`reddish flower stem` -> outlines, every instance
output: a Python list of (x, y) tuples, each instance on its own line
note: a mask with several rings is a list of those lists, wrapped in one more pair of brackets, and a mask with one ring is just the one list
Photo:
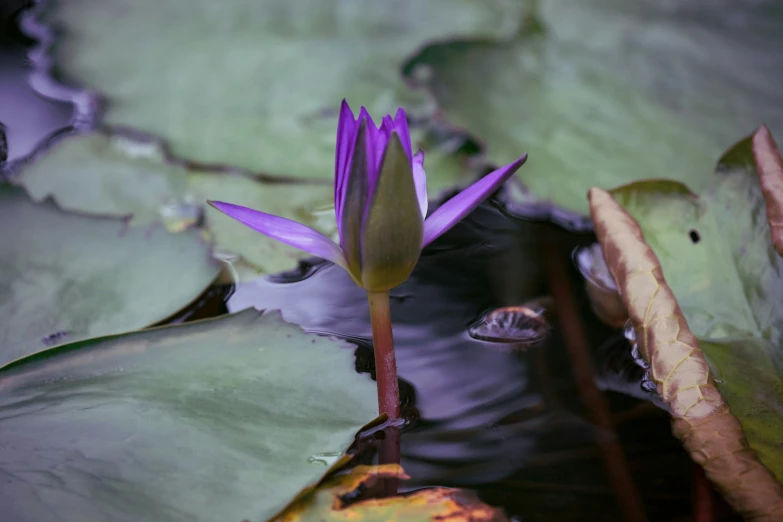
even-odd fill
[(385, 414), (391, 419), (396, 419), (401, 417), (398, 381), (390, 312), (390, 301), (388, 292), (376, 292), (368, 291), (374, 350), (377, 387), (380, 414)]
[[(374, 292), (368, 291), (374, 350), (377, 388), (378, 392), (379, 413), (387, 415), (390, 420), (400, 418), (401, 414), (399, 395), (399, 389), (390, 312), (390, 301), (388, 292)], [(385, 430), (386, 436), (380, 446), (379, 460), (380, 464), (400, 464), (400, 438), (399, 427), (390, 427)], [(398, 479), (387, 479), (384, 485), (385, 493), (390, 496), (397, 493)]]

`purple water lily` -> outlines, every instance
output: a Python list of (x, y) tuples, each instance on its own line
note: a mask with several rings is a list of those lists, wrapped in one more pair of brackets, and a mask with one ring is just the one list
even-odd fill
[(423, 152), (412, 154), (411, 140), (404, 110), (399, 109), (394, 119), (387, 115), (378, 129), (363, 106), (357, 119), (344, 99), (341, 108), (337, 132), (334, 195), (340, 245), (309, 227), (291, 220), (229, 203), (209, 201), (212, 206), (248, 226), (272, 238), (333, 262), (347, 270), (356, 284), (370, 291), (386, 291), (404, 282), (413, 270), (422, 249), (456, 224), (505, 182), (526, 161), (526, 155), (484, 177), (445, 203), (427, 217), (427, 196)]
[[(341, 109), (337, 133), (334, 196), (340, 244), (304, 225), (287, 219), (229, 203), (210, 201), (212, 206), (248, 226), (272, 238), (333, 262), (344, 268), (356, 284), (367, 290), (372, 328), (378, 390), (379, 412), (393, 418), (400, 417), (399, 394), (388, 291), (408, 278), (418, 260), (422, 249), (457, 223), (491, 194), (525, 162), (526, 154), (510, 164), (487, 175), (448, 201), (426, 218), (428, 202), (422, 152), (413, 155), (405, 112), (400, 108), (394, 119), (386, 115), (378, 129), (363, 106), (357, 119), (344, 99)], [(392, 429), (381, 450), (381, 463), (399, 463), (399, 434)]]

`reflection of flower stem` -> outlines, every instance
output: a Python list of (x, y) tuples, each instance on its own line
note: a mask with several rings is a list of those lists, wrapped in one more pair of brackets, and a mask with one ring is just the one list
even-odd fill
[(626, 521), (645, 522), (647, 518), (642, 501), (635, 484), (622, 448), (617, 438), (612, 417), (606, 398), (596, 386), (593, 379), (595, 374), (590, 357), (586, 334), (576, 304), (569, 273), (555, 239), (550, 237), (545, 243), (546, 266), (550, 289), (562, 325), (565, 344), (572, 363), (572, 367), (581, 398), (586, 407), (591, 422), (599, 428), (596, 440), (603, 456), (605, 465), (619, 505)]
[[(396, 426), (389, 426), (384, 431), (385, 436), (381, 443), (379, 455), (379, 464), (400, 464), (400, 428)], [(397, 494), (399, 482), (399, 478), (391, 477), (384, 480), (384, 491), (387, 496), (392, 496)]]
[(391, 420), (401, 417), (398, 382), (390, 313), (390, 299), (387, 291), (379, 292), (368, 291), (374, 350), (379, 407), (379, 414), (386, 414)]

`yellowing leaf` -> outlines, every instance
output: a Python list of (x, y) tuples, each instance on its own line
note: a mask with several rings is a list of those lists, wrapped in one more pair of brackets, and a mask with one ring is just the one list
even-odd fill
[(502, 511), (483, 504), (471, 494), (461, 490), (448, 488), (429, 488), (402, 495), (353, 501), (375, 486), (382, 479), (408, 479), (399, 465), (388, 464), (379, 466), (358, 466), (346, 473), (337, 475), (325, 481), (316, 490), (301, 498), (272, 521), (277, 522), (353, 521), (378, 522), (396, 520), (416, 522), (438, 521), (445, 522), (502, 522), (507, 520)]

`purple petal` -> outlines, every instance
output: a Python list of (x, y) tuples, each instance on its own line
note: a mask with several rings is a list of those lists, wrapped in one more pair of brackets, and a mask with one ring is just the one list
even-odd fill
[(397, 112), (395, 118), (394, 123), (404, 149), (409, 159), (412, 160), (412, 150), (410, 134), (406, 114), (404, 110), (401, 107)]
[(346, 180), (353, 148), (357, 126), (354, 116), (346, 100), (342, 101), (338, 124), (335, 155), (335, 192), (334, 196), (336, 217), (338, 225), (341, 221), (340, 217), (342, 213)]
[(377, 177), (378, 163), (380, 162), (380, 158), (376, 158), (376, 144), (378, 140), (378, 135), (379, 131), (372, 118), (365, 107), (361, 107), (360, 113), (358, 119), (357, 128), (362, 119), (366, 117), (367, 123), (367, 129), (366, 140), (364, 144), (366, 148), (367, 164), (367, 172), (368, 180), (373, 180)]
[(369, 180), (369, 196), (372, 198), (383, 160), (385, 151), (389, 142), (391, 135), (394, 130), (394, 122), (390, 116), (386, 115), (383, 119), (380, 128), (375, 132), (373, 140), (370, 146), (373, 147), (373, 170), (371, 170)]
[[(368, 206), (374, 192), (380, 170), (380, 165), (383, 160), (383, 154), (390, 134), (393, 128), (393, 121), (387, 116), (382, 120), (380, 128), (376, 126), (372, 118), (365, 107), (361, 107), (361, 111), (359, 117), (359, 122), (366, 117), (367, 125), (366, 139), (364, 141), (366, 161), (366, 171), (364, 174), (367, 180), (367, 196), (363, 216), (367, 216)], [(361, 145), (357, 142), (357, 148)]]
[(413, 157), (412, 167), (413, 175), (417, 198), (421, 209), (422, 217), (426, 218), (428, 207), (428, 203), (426, 183), (426, 174), (423, 165), (424, 159), (424, 155), (423, 151), (418, 151)]
[(361, 268), (361, 248), (360, 243), (361, 227), (367, 207), (368, 195), (368, 162), (367, 157), (369, 150), (367, 143), (370, 125), (365, 117), (361, 115), (355, 137), (356, 142), (347, 174), (343, 205), (339, 226), (341, 248), (350, 272), (360, 274)]
[(376, 148), (376, 158), (380, 161), (382, 161), (383, 154), (386, 148), (392, 132), (395, 130), (395, 125), (390, 115), (386, 115), (383, 119), (377, 135)]
[(251, 228), (274, 239), (297, 248), (314, 255), (326, 259), (343, 267), (347, 266), (341, 249), (329, 238), (309, 227), (288, 219), (254, 210), (246, 207), (217, 201), (207, 201), (211, 206)]
[(526, 154), (512, 163), (487, 175), (443, 204), (425, 220), (423, 237), (422, 248), (450, 229), (493, 193), (501, 185), (524, 164), (527, 158)]

